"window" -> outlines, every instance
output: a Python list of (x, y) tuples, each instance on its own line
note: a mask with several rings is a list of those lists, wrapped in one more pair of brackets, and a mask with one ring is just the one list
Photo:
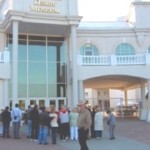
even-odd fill
[(99, 55), (99, 52), (96, 46), (92, 44), (86, 43), (88, 44), (85, 44), (80, 48), (79, 53), (82, 55), (90, 56), (95, 55)]
[(119, 45), (116, 49), (116, 55), (134, 55), (135, 54), (135, 50), (130, 44), (126, 43), (123, 43)]

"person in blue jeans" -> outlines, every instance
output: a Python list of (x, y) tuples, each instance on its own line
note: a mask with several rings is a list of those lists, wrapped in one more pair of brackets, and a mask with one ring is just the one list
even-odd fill
[(27, 118), (26, 122), (27, 128), (26, 132), (26, 136), (27, 138), (31, 138), (32, 122), (31, 118), (30, 113), (33, 108), (32, 104), (31, 106), (29, 105), (27, 110), (26, 113), (26, 118), (27, 116), (26, 120)]
[(109, 110), (106, 112), (108, 115), (107, 124), (109, 127), (110, 140), (114, 140), (115, 138), (114, 129), (115, 131), (116, 123), (116, 118), (114, 114)]
[(39, 139), (38, 140), (39, 144), (44, 144), (44, 145), (48, 144), (48, 137), (49, 123), (49, 116), (47, 111), (46, 113), (46, 108), (44, 107), (41, 108), (42, 111), (39, 115)]
[(16, 139), (20, 139), (19, 133), (20, 131), (20, 125), (22, 118), (22, 113), (20, 109), (18, 104), (15, 104), (15, 107), (12, 109), (11, 114), (12, 121), (13, 125), (13, 138)]

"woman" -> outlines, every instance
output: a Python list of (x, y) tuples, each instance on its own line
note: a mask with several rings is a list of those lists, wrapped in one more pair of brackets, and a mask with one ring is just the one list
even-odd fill
[(103, 112), (100, 111), (100, 108), (97, 108), (96, 111), (94, 119), (94, 128), (96, 136), (97, 139), (101, 139), (102, 138), (103, 124)]
[(58, 116), (55, 110), (55, 106), (51, 106), (51, 108), (49, 116), (51, 121), (50, 124), (51, 128), (52, 140), (52, 144), (56, 144), (57, 132), (58, 124), (57, 120), (58, 122)]
[(73, 140), (78, 140), (78, 129), (77, 125), (78, 115), (79, 115), (77, 111), (77, 107), (74, 107), (70, 113), (69, 116), (70, 130), (70, 139)]

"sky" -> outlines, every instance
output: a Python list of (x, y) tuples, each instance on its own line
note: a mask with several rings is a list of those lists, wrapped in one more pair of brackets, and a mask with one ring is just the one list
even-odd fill
[[(83, 18), (82, 21), (116, 21), (118, 17), (124, 16), (128, 16), (127, 15), (129, 11), (130, 6), (133, 1), (136, 1), (134, 0), (78, 0), (79, 15), (84, 17)], [(150, 0), (141, 0), (144, 1), (150, 1)]]

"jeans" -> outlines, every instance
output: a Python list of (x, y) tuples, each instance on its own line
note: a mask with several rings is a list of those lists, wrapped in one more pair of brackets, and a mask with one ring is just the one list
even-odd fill
[(96, 135), (97, 139), (98, 137), (101, 138), (102, 136), (102, 130), (95, 130)]
[(110, 124), (109, 127), (110, 138), (115, 138), (114, 132), (115, 126), (115, 125)]
[(10, 123), (3, 123), (3, 137), (5, 137), (9, 138), (9, 131)]
[(52, 144), (56, 144), (57, 131), (57, 127), (51, 127), (51, 131), (52, 139)]
[(31, 120), (27, 120), (27, 126), (26, 135), (27, 137), (31, 137), (32, 124), (32, 121)]
[(39, 141), (38, 139), (40, 145), (41, 144), (48, 144), (48, 139), (47, 141), (48, 137), (48, 128), (49, 127), (45, 126), (40, 125), (39, 134)]
[(78, 127), (76, 126), (71, 126), (70, 129), (70, 136), (71, 140), (78, 140)]
[(13, 122), (13, 138), (17, 139), (20, 138), (19, 135), (20, 126), (20, 122)]

